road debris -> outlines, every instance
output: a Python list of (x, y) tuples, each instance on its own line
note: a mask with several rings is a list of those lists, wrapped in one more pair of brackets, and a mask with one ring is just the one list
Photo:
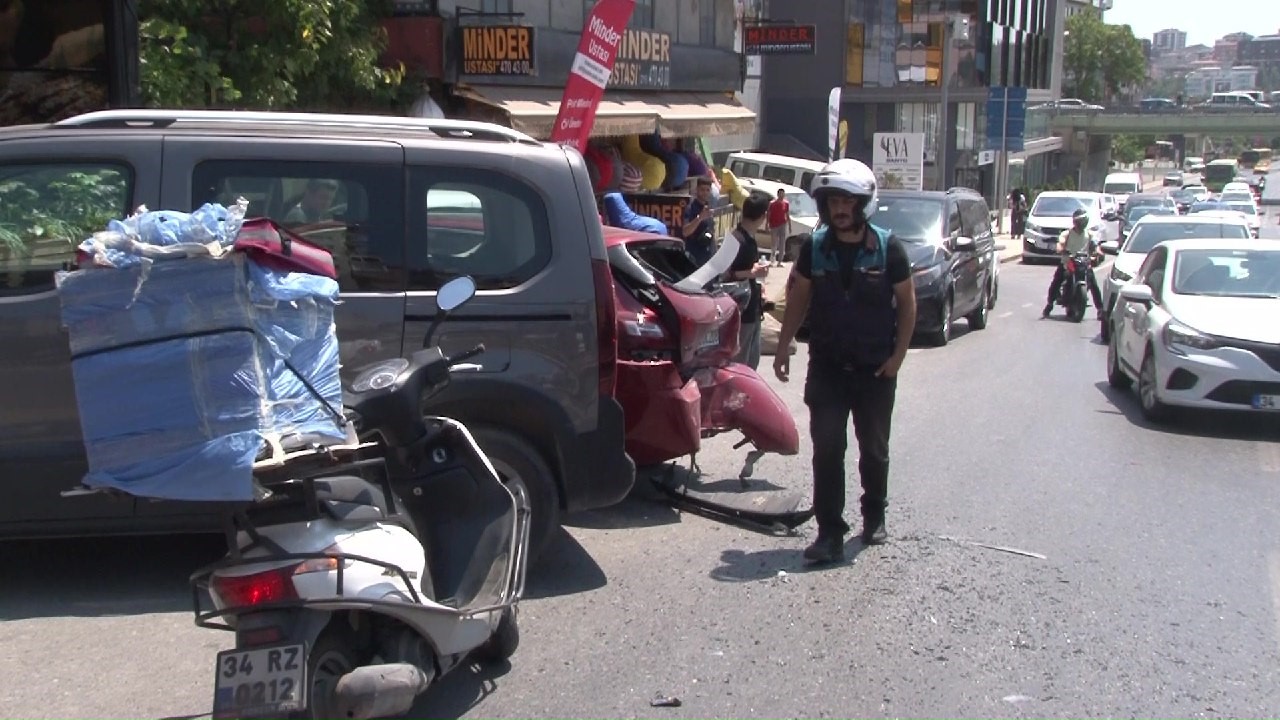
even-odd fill
[(653, 707), (681, 707), (682, 703), (680, 699), (672, 696), (665, 696), (659, 695), (650, 701), (650, 705)]
[(1047, 556), (1034, 552), (1011, 547), (991, 544), (948, 536), (940, 535), (939, 538), (945, 540), (984, 548), (1028, 557), (1045, 560)]

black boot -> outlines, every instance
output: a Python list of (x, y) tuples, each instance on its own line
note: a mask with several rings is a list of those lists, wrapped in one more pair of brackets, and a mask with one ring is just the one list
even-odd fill
[(864, 517), (864, 521), (861, 539), (864, 545), (878, 545), (887, 542), (887, 533), (883, 516)]
[(813, 543), (804, 550), (803, 555), (804, 559), (816, 563), (833, 563), (844, 559), (843, 538), (837, 535), (825, 537), (820, 535)]
[(1050, 303), (1046, 304), (1042, 312), (1042, 318), (1048, 318), (1053, 310), (1054, 304), (1053, 302), (1048, 302)]

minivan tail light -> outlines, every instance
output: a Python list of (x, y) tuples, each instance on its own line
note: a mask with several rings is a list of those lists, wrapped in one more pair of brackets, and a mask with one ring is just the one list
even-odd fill
[(615, 391), (618, 355), (618, 333), (612, 274), (607, 259), (594, 259), (591, 261), (596, 310), (598, 350), (598, 379), (600, 395), (612, 397)]

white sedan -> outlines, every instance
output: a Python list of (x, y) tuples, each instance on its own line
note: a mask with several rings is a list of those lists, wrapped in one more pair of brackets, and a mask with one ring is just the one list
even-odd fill
[(1251, 200), (1247, 202), (1230, 202), (1226, 203), (1231, 210), (1243, 214), (1253, 237), (1257, 238), (1260, 234), (1261, 220), (1257, 205)]
[(1124, 388), (1136, 381), (1142, 414), (1152, 422), (1166, 418), (1172, 406), (1274, 413), (1280, 421), (1280, 292), (1280, 240), (1176, 240), (1160, 244), (1150, 252), (1131, 284), (1125, 285), (1109, 320), (1111, 329), (1108, 351), (1108, 381), (1113, 387)]

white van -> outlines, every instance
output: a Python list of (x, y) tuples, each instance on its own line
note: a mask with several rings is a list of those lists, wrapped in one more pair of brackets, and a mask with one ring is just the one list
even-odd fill
[(798, 187), (808, 192), (813, 176), (825, 166), (824, 162), (767, 153), (745, 152), (734, 152), (729, 155), (726, 161), (726, 166), (736, 177), (768, 180)]
[(1143, 187), (1141, 176), (1137, 173), (1129, 172), (1109, 173), (1105, 178), (1102, 192), (1116, 196), (1119, 212), (1124, 211), (1129, 195), (1142, 193)]

